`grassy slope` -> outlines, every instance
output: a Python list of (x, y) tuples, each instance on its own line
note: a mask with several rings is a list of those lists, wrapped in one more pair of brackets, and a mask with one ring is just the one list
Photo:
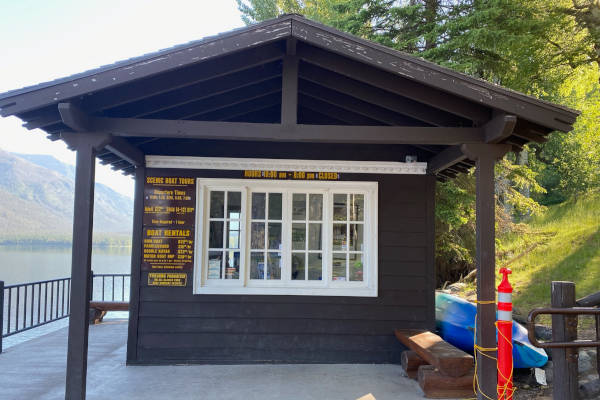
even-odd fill
[[(543, 216), (534, 219), (520, 232), (515, 232), (501, 239), (497, 251), (497, 268), (506, 265), (514, 271), (510, 279), (515, 291), (513, 298), (516, 312), (521, 315), (526, 316), (532, 308), (550, 305), (550, 282), (562, 280), (575, 282), (578, 298), (600, 290), (600, 193), (583, 196), (576, 201), (572, 200), (559, 205), (549, 207)], [(470, 285), (466, 291), (472, 291), (474, 286)]]

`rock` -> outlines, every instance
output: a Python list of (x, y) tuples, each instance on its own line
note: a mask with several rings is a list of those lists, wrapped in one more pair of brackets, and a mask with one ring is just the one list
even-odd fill
[(588, 399), (596, 399), (600, 397), (600, 379), (597, 379), (583, 383), (581, 383), (579, 387), (579, 391), (581, 398)]
[(546, 377), (545, 372), (543, 369), (539, 368), (534, 368), (534, 375), (535, 379), (538, 384), (543, 386), (547, 385), (547, 381)]
[(466, 287), (466, 284), (461, 282), (457, 282), (447, 286), (446, 290), (447, 289), (449, 290), (453, 293), (459, 292), (460, 291)]
[(552, 338), (552, 329), (543, 325), (537, 324), (536, 324), (534, 329), (536, 338), (543, 340), (551, 340)]
[(580, 350), (579, 352), (578, 369), (579, 374), (584, 375), (586, 375), (596, 369), (594, 364), (592, 363), (592, 359), (588, 353), (588, 352), (584, 350)]

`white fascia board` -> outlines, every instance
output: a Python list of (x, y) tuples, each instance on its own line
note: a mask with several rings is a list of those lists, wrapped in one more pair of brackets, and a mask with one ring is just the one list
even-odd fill
[(151, 155), (146, 155), (146, 168), (155, 168), (196, 169), (229, 170), (267, 170), (321, 172), (356, 173), (373, 174), (411, 174), (422, 175), (426, 174), (427, 162), (414, 162), (410, 163), (383, 161), (355, 161), (321, 160), (281, 159), (228, 158), (214, 157), (161, 156)]

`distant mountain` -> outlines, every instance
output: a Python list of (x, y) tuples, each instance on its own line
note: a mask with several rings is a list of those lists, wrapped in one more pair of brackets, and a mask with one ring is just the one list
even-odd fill
[[(74, 185), (75, 168), (47, 155), (30, 155), (10, 153), (0, 150), (0, 228), (0, 242), (10, 241), (14, 238), (48, 238), (50, 242), (57, 238), (70, 238), (72, 231)], [(96, 182), (95, 191), (94, 220), (94, 231), (105, 237), (115, 234), (122, 236), (131, 233), (133, 202), (131, 198), (122, 195), (102, 184)]]

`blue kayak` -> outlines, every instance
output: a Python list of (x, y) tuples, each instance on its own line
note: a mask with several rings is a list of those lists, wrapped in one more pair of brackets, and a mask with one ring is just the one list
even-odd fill
[[(458, 297), (444, 293), (436, 292), (436, 323), (441, 336), (444, 340), (466, 352), (473, 354), (476, 308), (476, 305)], [(548, 357), (544, 350), (533, 346), (529, 341), (527, 335), (527, 330), (517, 322), (513, 321), (513, 327), (512, 331), (513, 339), (513, 358), (514, 368), (523, 368), (542, 367), (547, 363)]]

